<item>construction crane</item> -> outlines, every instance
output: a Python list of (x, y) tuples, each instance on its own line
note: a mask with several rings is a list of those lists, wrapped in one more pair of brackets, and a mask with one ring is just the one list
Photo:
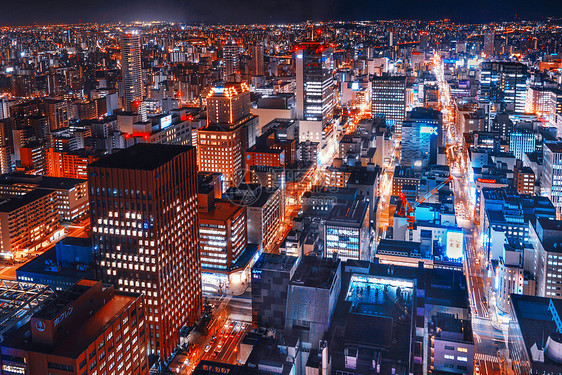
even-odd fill
[(442, 182), (433, 189), (418, 200), (411, 206), (406, 197), (403, 193), (399, 194), (402, 201), (402, 206), (398, 214), (398, 215), (407, 217), (408, 226), (408, 230), (411, 236), (415, 219), (414, 213), (416, 208), (430, 197), (437, 192), (446, 185), (453, 180), (453, 176), (449, 176), (446, 180)]

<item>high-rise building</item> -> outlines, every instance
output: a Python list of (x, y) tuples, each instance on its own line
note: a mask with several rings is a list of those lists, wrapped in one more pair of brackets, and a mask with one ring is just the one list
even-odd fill
[(255, 328), (264, 327), (280, 330), (284, 330), (285, 326), (285, 322), (289, 283), (297, 268), (299, 258), (297, 257), (267, 253), (262, 253), (260, 257), (252, 268), (252, 321)]
[(494, 52), (495, 34), (493, 31), (489, 31), (484, 34), (484, 52), (486, 56), (486, 57), (490, 58), (490, 57), (494, 56)]
[(247, 246), (247, 226), (246, 207), (227, 201), (215, 201), (214, 196), (214, 190), (209, 187), (203, 193), (200, 188), (198, 196), (199, 204), (199, 237), (201, 253), (201, 267), (207, 271), (214, 270), (225, 272), (233, 266), (243, 254)]
[(543, 146), (543, 168), (541, 182), (541, 187), (542, 193), (548, 197), (556, 208), (557, 217), (559, 220), (562, 216), (562, 142), (557, 141), (555, 142), (545, 142)]
[(315, 42), (303, 43), (295, 53), (296, 59), (296, 82), (297, 115), (299, 120), (316, 121), (320, 121), (324, 126), (331, 121), (333, 114), (333, 108), (335, 103), (335, 99), (333, 87), (333, 52), (331, 48), (327, 48), (323, 44)]
[(510, 144), (509, 149), (514, 155), (516, 159), (523, 160), (524, 153), (535, 151), (536, 137), (535, 133), (531, 131), (520, 130), (516, 130), (511, 132), (510, 137)]
[(343, 260), (371, 260), (370, 247), (369, 218), (368, 201), (360, 199), (356, 199), (343, 203), (339, 203), (335, 205), (327, 218), (323, 227), (325, 241), (325, 249), (324, 253), (325, 257), (330, 257), (334, 255)]
[(251, 62), (250, 71), (253, 75), (257, 76), (264, 75), (264, 47), (262, 43), (257, 43), (251, 46)]
[(402, 128), (402, 124), (406, 114), (406, 102), (405, 98), (406, 92), (406, 77), (402, 76), (375, 76), (372, 80), (372, 116), (384, 114), (386, 122), (389, 126), (395, 126), (395, 134), (401, 134)]
[[(561, 251), (558, 247), (562, 240), (562, 221), (558, 220), (553, 220), (541, 217), (534, 221), (530, 222), (529, 229), (529, 242), (532, 246), (531, 258), (529, 263), (531, 264), (531, 272), (536, 281), (536, 295), (544, 297), (555, 298), (562, 298), (562, 293), (558, 288), (560, 276), (562, 278), (562, 268), (557, 261), (560, 257)], [(526, 251), (525, 256), (528, 256)]]
[(307, 42), (301, 44), (299, 48), (295, 53), (296, 69), (296, 99), (297, 117), (299, 121), (299, 142), (309, 142), (319, 143), (317, 161), (321, 163), (328, 159), (335, 151), (335, 136), (336, 132), (333, 121), (333, 111), (335, 104), (333, 69), (333, 50), (317, 42)]
[(409, 112), (407, 120), (404, 121), (402, 127), (402, 148), (400, 161), (402, 165), (420, 168), (424, 168), (437, 163), (437, 152), (441, 142), (438, 141), (442, 136), (442, 120), (440, 111), (418, 107)]
[(525, 109), (527, 90), (527, 82), (528, 74), (526, 65), (516, 62), (483, 62), (481, 72), (480, 100), (485, 102), (500, 103), (504, 103), (508, 112), (524, 113)]
[(138, 31), (132, 31), (122, 35), (121, 44), (121, 51), (122, 55), (121, 64), (122, 69), (123, 91), (125, 108), (128, 112), (136, 107), (133, 103), (142, 101), (143, 97), (142, 71), (141, 66), (141, 37)]
[(199, 170), (206, 172), (222, 173), (224, 181), (223, 185), (224, 189), (237, 186), (244, 178), (244, 152), (255, 143), (258, 122), (256, 117), (250, 114), (250, 94), (248, 84), (244, 83), (229, 84), (224, 87), (216, 87), (212, 89), (207, 98), (207, 125), (198, 131), (198, 146)]
[(227, 81), (230, 76), (240, 70), (240, 48), (236, 42), (231, 40), (225, 44), (223, 48), (224, 70), (224, 80)]
[(88, 168), (93, 239), (101, 279), (122, 291), (144, 293), (146, 297), (147, 333), (151, 352), (167, 359), (179, 342), (179, 331), (184, 325), (193, 325), (200, 315), (202, 304), (201, 272), (198, 237), (196, 151), (194, 147), (153, 144), (137, 144), (93, 163)]
[(86, 374), (119, 373), (137, 375), (147, 375), (149, 371), (146, 341), (148, 320), (145, 316), (143, 298), (141, 294), (116, 292), (114, 287), (103, 286), (101, 282), (83, 279), (65, 291), (52, 296), (43, 303), (39, 310), (32, 316), (31, 320), (5, 339), (1, 344), (2, 366), (1, 374), (28, 374), (32, 375), (55, 374), (81, 375)]
[(45, 113), (47, 117), (50, 130), (53, 131), (62, 128), (68, 127), (69, 123), (68, 108), (66, 101), (62, 100), (50, 100), (45, 102)]
[(425, 31), (421, 31), (423, 32), (420, 32), (420, 38), (419, 45), (418, 47), (421, 52), (429, 52), (430, 46), (430, 37), (429, 32)]

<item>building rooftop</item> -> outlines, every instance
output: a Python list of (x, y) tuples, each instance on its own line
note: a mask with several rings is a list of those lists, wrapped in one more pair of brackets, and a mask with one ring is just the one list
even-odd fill
[(293, 267), (298, 261), (297, 257), (276, 254), (266, 253), (262, 253), (256, 263), (254, 264), (253, 269), (257, 269), (275, 271), (290, 271)]
[[(54, 346), (47, 349), (45, 346), (28, 339), (27, 333), (31, 328), (29, 322), (4, 341), (3, 346), (29, 351), (42, 352), (46, 351), (51, 355), (76, 358), (104, 332), (140, 295), (138, 294), (120, 292), (113, 295), (100, 309), (96, 311), (80, 325), (72, 330), (72, 334), (65, 335)], [(97, 282), (84, 280), (66, 291), (61, 293), (56, 297), (51, 297), (33, 317), (40, 319), (53, 319), (67, 306), (71, 305), (79, 297)]]
[(21, 196), (14, 197), (0, 203), (0, 212), (4, 212), (8, 213), (18, 209), (33, 202), (37, 200), (45, 197), (51, 194), (55, 194), (52, 190), (44, 189), (35, 189)]
[(7, 280), (0, 280), (0, 339), (0, 343), (4, 337), (8, 337), (10, 332), (18, 328), (29, 320), (34, 313), (38, 311), (44, 301), (48, 299), (54, 292), (50, 287), (46, 285)]
[(545, 350), (547, 342), (550, 337), (559, 338), (559, 335), (552, 311), (548, 309), (550, 305), (555, 314), (559, 316), (562, 312), (562, 300), (533, 296), (511, 294), (512, 310), (514, 315), (512, 324), (516, 324), (520, 330), (523, 343), (532, 367), (532, 372), (543, 373), (543, 370), (552, 373), (562, 373), (562, 363), (552, 360)]
[(40, 188), (55, 190), (60, 189), (69, 190), (73, 188), (78, 184), (86, 182), (86, 179), (81, 179), (45, 176), (41, 175), (32, 175), (21, 173), (10, 173), (1, 175), (0, 176), (0, 185), (14, 185), (27, 184), (34, 185)]
[(339, 225), (337, 224), (345, 225), (362, 226), (365, 218), (367, 214), (368, 202), (361, 200), (357, 199), (350, 202), (341, 203), (337, 203), (333, 208), (328, 218), (327, 225)]
[(161, 144), (154, 144), (140, 143), (103, 158), (89, 165), (93, 167), (111, 168), (120, 169), (147, 170), (154, 170), (168, 162), (179, 155), (192, 149), (192, 146), (167, 145)]
[(560, 141), (548, 141), (544, 143), (544, 146), (548, 147), (551, 151), (557, 153), (561, 153), (562, 151), (562, 142)]
[(340, 261), (338, 259), (328, 258), (321, 258), (314, 256), (304, 256), (301, 260), (291, 280), (291, 284), (324, 289), (330, 289), (334, 281), (337, 270), (340, 265)]
[(220, 201), (215, 201), (215, 207), (207, 212), (199, 211), (198, 214), (200, 220), (214, 221), (212, 220), (221, 221), (225, 221), (232, 217), (239, 211), (244, 209), (244, 207), (227, 201), (222, 201), (218, 200)]

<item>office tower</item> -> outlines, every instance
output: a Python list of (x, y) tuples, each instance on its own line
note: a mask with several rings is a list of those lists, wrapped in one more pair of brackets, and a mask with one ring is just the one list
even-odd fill
[(420, 31), (420, 36), (419, 47), (418, 47), (421, 52), (427, 52), (429, 51), (430, 43), (430, 36), (428, 32), (426, 31), (422, 31), (421, 33)]
[(68, 107), (66, 101), (62, 100), (50, 100), (45, 102), (45, 114), (48, 120), (49, 127), (51, 132), (59, 129), (68, 127), (69, 123), (68, 112)]
[[(562, 267), (558, 262), (561, 250), (558, 247), (562, 240), (562, 220), (553, 220), (541, 217), (536, 220), (529, 223), (529, 242), (532, 246), (531, 255), (531, 272), (536, 281), (536, 296), (555, 298), (562, 298), (562, 291), (558, 289), (559, 282), (562, 275)], [(527, 250), (524, 255), (527, 256)]]
[(137, 30), (122, 35), (121, 44), (121, 50), (122, 56), (121, 63), (122, 71), (123, 93), (126, 111), (130, 111), (139, 106), (138, 103), (135, 106), (134, 102), (138, 102), (143, 100), (142, 72), (141, 65), (141, 37)]
[(509, 137), (510, 140), (509, 149), (514, 155), (516, 159), (522, 160), (525, 153), (536, 151), (535, 150), (536, 139), (537, 135), (532, 131), (524, 130), (516, 130), (512, 131)]
[(333, 89), (333, 53), (332, 49), (324, 47), (321, 43), (311, 42), (301, 44), (300, 49), (295, 52), (296, 62), (296, 83), (297, 115), (299, 120), (318, 121), (324, 126), (331, 121), (333, 114), (333, 108), (335, 103), (335, 99)]
[(224, 80), (228, 82), (230, 76), (240, 70), (240, 49), (234, 40), (230, 40), (225, 44), (223, 48), (224, 70)]
[(551, 120), (554, 119), (557, 109), (557, 90), (540, 86), (529, 87), (528, 92), (527, 90), (525, 113), (533, 113), (547, 120)]
[(330, 257), (336, 254), (339, 259), (344, 260), (362, 260), (369, 261), (371, 257), (369, 245), (370, 240), (369, 225), (369, 202), (362, 199), (356, 199), (343, 203), (337, 203), (332, 209), (323, 226), (325, 242), (325, 246), (324, 257)]
[(9, 103), (7, 99), (5, 98), (1, 98), (0, 101), (0, 120), (3, 119), (8, 118), (10, 117), (9, 108)]
[(400, 162), (403, 165), (418, 168), (424, 168), (436, 164), (438, 147), (442, 146), (442, 140), (440, 143), (440, 138), (442, 138), (442, 120), (441, 113), (435, 110), (424, 108), (416, 108), (408, 113), (408, 118), (403, 122), (402, 129), (402, 146)]
[(115, 285), (118, 290), (129, 292), (144, 293), (146, 297), (147, 333), (151, 353), (167, 359), (179, 342), (179, 330), (185, 325), (193, 325), (200, 315), (202, 304), (201, 274), (198, 239), (196, 151), (194, 147), (156, 144), (137, 144), (93, 163), (88, 167), (88, 177), (94, 249), (102, 281)]
[(257, 245), (260, 251), (271, 252), (274, 250), (275, 238), (280, 227), (282, 214), (281, 209), (281, 189), (267, 189), (263, 186), (259, 184), (241, 184), (237, 187), (231, 187), (225, 192), (224, 197), (230, 201), (247, 208), (247, 216), (248, 220), (247, 231), (248, 242)]
[(257, 43), (251, 46), (251, 58), (252, 56), (250, 70), (251, 74), (257, 76), (264, 75), (264, 47), (261, 43)]
[(207, 98), (207, 125), (198, 131), (198, 146), (199, 170), (206, 172), (222, 173), (224, 181), (224, 189), (237, 186), (244, 178), (244, 152), (255, 143), (257, 128), (257, 116), (250, 115), (250, 94), (248, 85), (244, 82), (229, 84), (224, 87), (213, 87)]
[(299, 121), (299, 142), (305, 142), (310, 141), (318, 144), (317, 162), (321, 164), (327, 161), (336, 150), (336, 132), (333, 121), (333, 111), (335, 103), (333, 72), (333, 51), (320, 43), (314, 42), (301, 43), (299, 49), (295, 52), (296, 70), (296, 99), (297, 117)]
[(524, 113), (525, 109), (527, 90), (527, 81), (528, 75), (527, 70), (527, 66), (521, 63), (513, 62), (483, 62), (481, 73), (480, 100), (489, 103), (504, 103), (508, 112)]
[(201, 267), (207, 271), (218, 270), (224, 272), (232, 267), (239, 259), (246, 249), (247, 243), (247, 226), (246, 207), (227, 201), (215, 200), (215, 192), (212, 186), (207, 185), (206, 187), (199, 186), (198, 198), (199, 236), (201, 255)]
[(287, 295), (289, 283), (297, 268), (299, 258), (297, 257), (266, 253), (262, 253), (260, 257), (252, 268), (252, 321), (254, 328), (263, 327), (271, 328), (284, 331), (287, 302)]
[(52, 295), (39, 306), (39, 311), (32, 315), (31, 320), (5, 339), (1, 344), (2, 366), (1, 374), (26, 374), (30, 375), (59, 374), (79, 375), (88, 374), (117, 373), (136, 375), (147, 375), (149, 371), (146, 343), (147, 338), (146, 327), (149, 320), (145, 318), (143, 296), (136, 293), (122, 293), (115, 291), (114, 287), (103, 286), (102, 282), (83, 279), (73, 286), (60, 294)]
[(486, 56), (486, 57), (490, 58), (490, 57), (494, 56), (494, 51), (495, 35), (493, 31), (489, 31), (484, 34), (484, 52)]
[(406, 77), (402, 76), (375, 76), (372, 80), (372, 115), (375, 116), (380, 114), (384, 114), (387, 125), (395, 127), (395, 133), (400, 135), (402, 130), (402, 123), (406, 114)]
[(545, 142), (543, 146), (543, 169), (541, 181), (541, 187), (542, 193), (548, 197), (556, 208), (558, 218), (562, 218), (562, 142), (558, 141), (554, 142)]

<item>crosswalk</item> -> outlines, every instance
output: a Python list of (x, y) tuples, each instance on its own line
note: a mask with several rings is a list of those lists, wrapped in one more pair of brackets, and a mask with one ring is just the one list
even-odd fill
[(479, 353), (475, 353), (475, 359), (477, 360), (491, 362), (497, 363), (499, 362), (497, 357), (495, 356)]

